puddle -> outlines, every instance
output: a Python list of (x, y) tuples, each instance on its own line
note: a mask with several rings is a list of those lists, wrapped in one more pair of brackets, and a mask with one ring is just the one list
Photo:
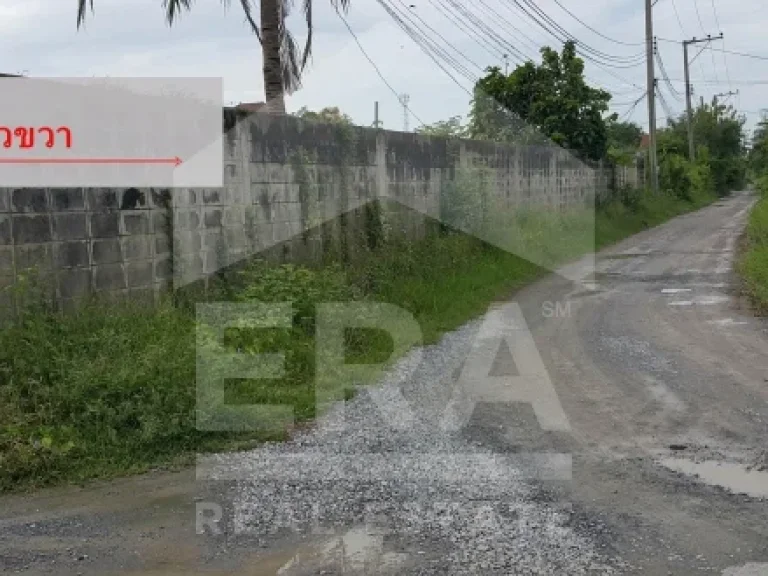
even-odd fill
[(758, 498), (768, 498), (768, 472), (747, 470), (743, 465), (733, 463), (712, 461), (706, 461), (698, 463), (683, 459), (673, 458), (665, 458), (660, 461), (663, 466), (678, 472), (697, 477), (703, 482), (712, 485), (716, 485), (727, 489), (735, 493), (744, 494)]
[(634, 258), (647, 257), (651, 255), (651, 252), (625, 252), (627, 253), (613, 254), (608, 254), (600, 256), (599, 260), (603, 260), (607, 261), (612, 260), (619, 260), (630, 259)]
[(697, 305), (704, 306), (720, 304), (728, 302), (730, 299), (726, 296), (705, 296), (693, 300), (675, 301), (667, 303), (671, 306), (690, 306)]
[(345, 573), (376, 574), (397, 574), (401, 565), (407, 560), (405, 554), (384, 551), (384, 536), (377, 534), (373, 534), (365, 527), (357, 527), (349, 530), (342, 535), (332, 537), (310, 545), (305, 545), (289, 558), (282, 558), (280, 562), (284, 562), (274, 574), (278, 576), (296, 576), (311, 573), (335, 573), (339, 568)]
[(712, 324), (720, 326), (729, 326), (746, 325), (749, 323), (745, 321), (738, 321), (731, 318), (723, 318), (725, 319), (712, 320), (708, 321), (708, 324)]
[(768, 563), (751, 563), (743, 566), (728, 568), (722, 574), (722, 576), (763, 576), (768, 574)]

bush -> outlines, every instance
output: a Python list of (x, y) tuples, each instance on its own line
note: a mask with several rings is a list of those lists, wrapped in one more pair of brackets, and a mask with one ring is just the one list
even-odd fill
[(746, 249), (739, 263), (739, 270), (744, 279), (746, 289), (760, 313), (768, 313), (768, 192), (768, 177), (762, 177), (758, 182), (758, 186), (763, 195), (762, 199), (756, 204), (750, 215), (746, 232)]
[(692, 201), (692, 183), (690, 162), (678, 154), (666, 154), (660, 162), (659, 179), (659, 186), (662, 191), (687, 201)]
[(154, 310), (135, 304), (108, 304), (92, 303), (66, 316), (51, 310), (25, 308), (16, 323), (0, 332), (0, 490), (21, 482), (51, 481), (62, 477), (99, 475), (109, 469), (127, 470), (136, 462), (148, 462), (195, 447), (195, 440), (192, 408), (194, 404), (194, 336), (192, 319), (165, 303)]

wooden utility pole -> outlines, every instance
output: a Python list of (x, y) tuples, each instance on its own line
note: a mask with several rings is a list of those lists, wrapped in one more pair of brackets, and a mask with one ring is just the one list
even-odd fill
[(723, 33), (716, 37), (709, 35), (705, 38), (700, 39), (694, 38), (690, 40), (683, 41), (684, 61), (684, 71), (686, 95), (686, 111), (688, 138), (689, 154), (689, 158), (691, 162), (695, 161), (695, 146), (693, 128), (693, 115), (691, 99), (692, 93), (692, 86), (690, 80), (690, 73), (689, 68), (691, 63), (695, 60), (698, 55), (689, 62), (688, 46), (703, 43), (708, 43), (714, 40), (723, 40)]
[(645, 0), (646, 14), (647, 81), (648, 114), (649, 122), (649, 173), (652, 189), (654, 193), (658, 193), (658, 171), (656, 149), (656, 122), (655, 99), (654, 43), (653, 30), (652, 0)]
[(683, 40), (684, 62), (684, 75), (686, 98), (686, 114), (688, 139), (689, 155), (689, 159), (692, 163), (695, 159), (695, 151), (693, 138), (692, 119), (692, 105), (691, 101), (692, 93), (692, 87), (690, 81), (688, 50), (688, 43)]

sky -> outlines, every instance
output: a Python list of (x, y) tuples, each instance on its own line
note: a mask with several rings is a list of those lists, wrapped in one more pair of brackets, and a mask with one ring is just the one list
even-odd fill
[[(540, 46), (559, 47), (560, 43), (520, 9), (520, 0), (352, 0), (345, 24), (327, 0), (315, 0), (313, 56), (305, 73), (302, 88), (286, 100), (290, 113), (304, 106), (314, 110), (336, 105), (359, 125), (372, 125), (376, 100), (385, 129), (403, 130), (406, 119), (398, 94), (409, 94), (408, 127), (467, 115), (473, 81), (488, 66), (513, 67), (525, 58), (537, 59)], [(217, 0), (200, 0), (171, 27), (167, 26), (160, 0), (94, 0), (95, 12), (78, 32), (74, 0), (2, 0), (0, 7), (0, 73), (23, 73), (36, 77), (222, 77), (225, 103), (263, 101), (261, 47), (245, 23), (237, 0), (226, 11)], [(646, 100), (632, 104), (644, 94), (646, 82), (644, 54), (645, 17), (643, 0), (534, 0), (534, 4), (586, 49), (631, 67), (610, 68), (587, 61), (586, 73), (590, 83), (614, 93), (612, 110), (648, 128)], [(724, 33), (724, 41), (712, 42), (711, 47), (768, 56), (768, 17), (762, 0), (655, 0), (654, 25), (662, 61), (674, 90), (660, 79), (660, 88), (670, 112), (678, 115), (684, 106), (682, 39)], [(761, 108), (768, 107), (768, 62), (705, 49), (690, 66), (695, 99), (739, 89), (728, 101), (747, 115), (749, 127), (759, 118)], [(395, 22), (382, 4), (410, 19), (468, 69), (468, 79), (441, 62), (451, 75), (442, 70)], [(307, 31), (298, 11), (289, 18), (290, 29), (302, 43)], [(457, 18), (456, 5), (489, 28), (479, 34), (468, 17)], [(668, 114), (660, 103), (657, 113), (660, 127)], [(488, 29), (494, 30), (505, 46), (498, 46)]]

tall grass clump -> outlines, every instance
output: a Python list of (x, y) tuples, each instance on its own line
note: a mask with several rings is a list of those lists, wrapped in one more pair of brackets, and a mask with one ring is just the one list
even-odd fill
[(768, 175), (757, 179), (756, 186), (762, 196), (750, 213), (746, 231), (745, 247), (738, 265), (738, 269), (744, 281), (744, 285), (758, 312), (762, 314), (768, 314)]

